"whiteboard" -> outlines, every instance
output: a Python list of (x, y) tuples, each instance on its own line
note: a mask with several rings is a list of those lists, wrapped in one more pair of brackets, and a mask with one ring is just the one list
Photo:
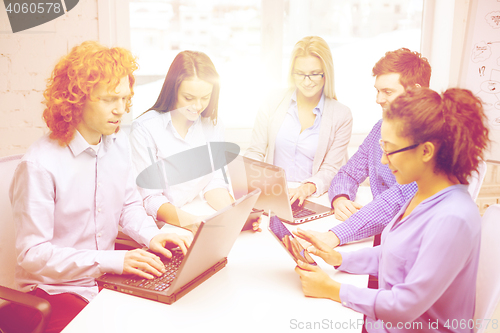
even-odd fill
[(466, 41), (464, 45), (464, 52), (463, 61), (460, 74), (460, 84), (461, 88), (469, 89), (478, 97), (482, 100), (483, 104), (484, 110), (488, 118), (488, 123), (490, 130), (490, 138), (492, 142), (490, 149), (486, 154), (486, 159), (493, 161), (500, 161), (500, 0), (472, 0), (470, 4), (470, 8), (467, 26), (467, 30)]

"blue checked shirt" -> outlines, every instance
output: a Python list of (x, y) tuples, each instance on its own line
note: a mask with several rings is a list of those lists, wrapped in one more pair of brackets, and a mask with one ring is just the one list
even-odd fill
[(382, 119), (372, 129), (358, 150), (340, 170), (334, 178), (328, 191), (330, 202), (339, 195), (347, 195), (349, 200), (354, 201), (359, 185), (369, 176), (373, 200), (345, 221), (330, 230), (336, 234), (341, 244), (362, 239), (381, 233), (384, 228), (407, 201), (414, 196), (417, 190), (416, 183), (404, 185), (399, 185), (387, 165), (381, 164), (382, 152), (378, 143), (381, 138), (381, 131)]

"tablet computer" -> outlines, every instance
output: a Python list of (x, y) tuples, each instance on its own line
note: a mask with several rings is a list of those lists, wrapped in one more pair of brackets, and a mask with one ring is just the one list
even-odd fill
[(303, 247), (294, 235), (287, 229), (283, 223), (274, 213), (270, 212), (269, 215), (269, 223), (268, 228), (270, 232), (290, 255), (296, 263), (300, 260), (303, 262), (308, 263), (312, 265), (318, 265), (311, 256)]

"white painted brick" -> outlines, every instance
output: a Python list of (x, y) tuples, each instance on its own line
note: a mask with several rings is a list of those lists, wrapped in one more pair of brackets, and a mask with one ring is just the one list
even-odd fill
[(19, 129), (15, 128), (10, 128), (5, 130), (5, 136), (9, 138), (10, 143), (9, 147), (16, 149), (26, 149), (38, 139), (45, 134), (46, 130), (39, 128), (24, 128), (23, 131), (19, 131)]
[(19, 75), (23, 73), (27, 73), (27, 69), (26, 66), (28, 62), (34, 60), (33, 55), (25, 54), (23, 55), (19, 54), (11, 58), (11, 72), (14, 76)]
[(95, 18), (91, 19), (82, 20), (81, 23), (84, 32), (87, 37), (88, 35), (87, 40), (98, 40), (99, 36), (98, 25), (98, 20)]
[(5, 55), (16, 55), (20, 48), (20, 45), (16, 37), (18, 37), (16, 35), (12, 34), (0, 34), (0, 54)]
[(71, 11), (67, 12), (66, 16), (73, 19), (74, 18), (78, 18), (78, 17), (83, 15), (83, 8), (85, 8), (85, 3), (93, 1), (80, 1), (79, 2)]
[(29, 120), (30, 124), (35, 127), (41, 127), (45, 128), (46, 127), (45, 123), (42, 119), (43, 109), (44, 111), (45, 105), (41, 103), (44, 100), (42, 92), (31, 91), (26, 97), (26, 101), (28, 108), (28, 112), (26, 115), (26, 119)]
[(29, 91), (34, 89), (34, 81), (33, 76), (26, 72), (21, 72), (12, 76), (10, 81), (11, 87), (11, 91)]
[(44, 73), (45, 74), (41, 74), (37, 73), (39, 74), (32, 74), (31, 76), (33, 79), (33, 90), (36, 91), (43, 92), (46, 88), (47, 81), (46, 83), (46, 81), (48, 77), (49, 76)]
[(88, 0), (86, 1), (80, 1), (78, 5), (77, 6), (81, 5), (80, 10), (81, 10), (80, 14), (82, 17), (89, 18), (97, 18), (98, 16), (98, 6), (97, 4), (98, 0)]
[(10, 60), (8, 56), (4, 56), (0, 55), (0, 73), (1, 73), (5, 74), (9, 72), (10, 68)]
[(61, 36), (55, 35), (48, 35), (44, 40), (45, 45), (43, 54), (45, 59), (46, 59), (46, 63), (50, 65), (49, 73), (61, 57), (67, 54), (68, 52), (67, 42), (66, 38), (61, 38)]
[[(21, 148), (3, 147), (0, 146), (0, 157), (8, 156), (13, 155), (22, 154), (26, 153), (27, 149), (25, 148)], [(2, 134), (0, 132), (0, 139), (2, 138)]]
[(68, 41), (68, 45), (70, 49), (74, 47), (75, 46), (79, 45), (85, 41), (92, 39), (85, 36), (81, 36), (81, 35), (79, 36), (69, 36)]
[(0, 4), (0, 32), (10, 34), (12, 34), (12, 30), (10, 24), (6, 10), (2, 10), (6, 7), (2, 7)]
[[(2, 101), (0, 104), (0, 110), (5, 110), (7, 111), (24, 109), (26, 106), (25, 94), (14, 92), (10, 92), (6, 93), (0, 93), (0, 100)], [(0, 121), (1, 123), (1, 118)]]
[(9, 129), (18, 128), (23, 128), (23, 132), (25, 128), (33, 127), (32, 115), (25, 109), (16, 109), (18, 110), (6, 111), (0, 111), (1, 127)]
[(24, 38), (20, 39), (20, 50), (16, 58), (20, 57), (25, 60), (23, 61), (25, 70), (29, 73), (37, 73), (40, 69), (40, 65), (37, 59), (43, 54), (44, 46), (44, 34), (35, 35), (31, 35), (23, 36)]
[(6, 91), (10, 90), (10, 77), (6, 74), (4, 74), (0, 73), (0, 91)]

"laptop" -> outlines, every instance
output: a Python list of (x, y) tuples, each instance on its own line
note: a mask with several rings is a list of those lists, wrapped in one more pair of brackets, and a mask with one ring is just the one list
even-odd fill
[(324, 217), (333, 214), (333, 209), (329, 207), (306, 200), (299, 206), (297, 201), (291, 205), (289, 200), (288, 189), (285, 172), (282, 168), (263, 162), (239, 155), (235, 158), (233, 153), (225, 152), (229, 162), (228, 167), (232, 187), (235, 198), (240, 198), (250, 192), (258, 188), (261, 189), (261, 194), (255, 205), (254, 209), (264, 210), (265, 213), (271, 210), (284, 222), (291, 224), (299, 224)]
[(96, 279), (99, 287), (113, 290), (169, 304), (173, 303), (195, 288), (224, 267), (227, 263), (227, 256), (260, 194), (260, 189), (256, 189), (247, 195), (240, 198), (230, 205), (217, 212), (201, 223), (184, 258), (180, 250), (172, 251), (173, 255), (171, 259), (161, 257), (164, 262), (167, 272), (160, 277), (153, 279), (144, 279), (135, 275), (119, 275), (107, 273)]

